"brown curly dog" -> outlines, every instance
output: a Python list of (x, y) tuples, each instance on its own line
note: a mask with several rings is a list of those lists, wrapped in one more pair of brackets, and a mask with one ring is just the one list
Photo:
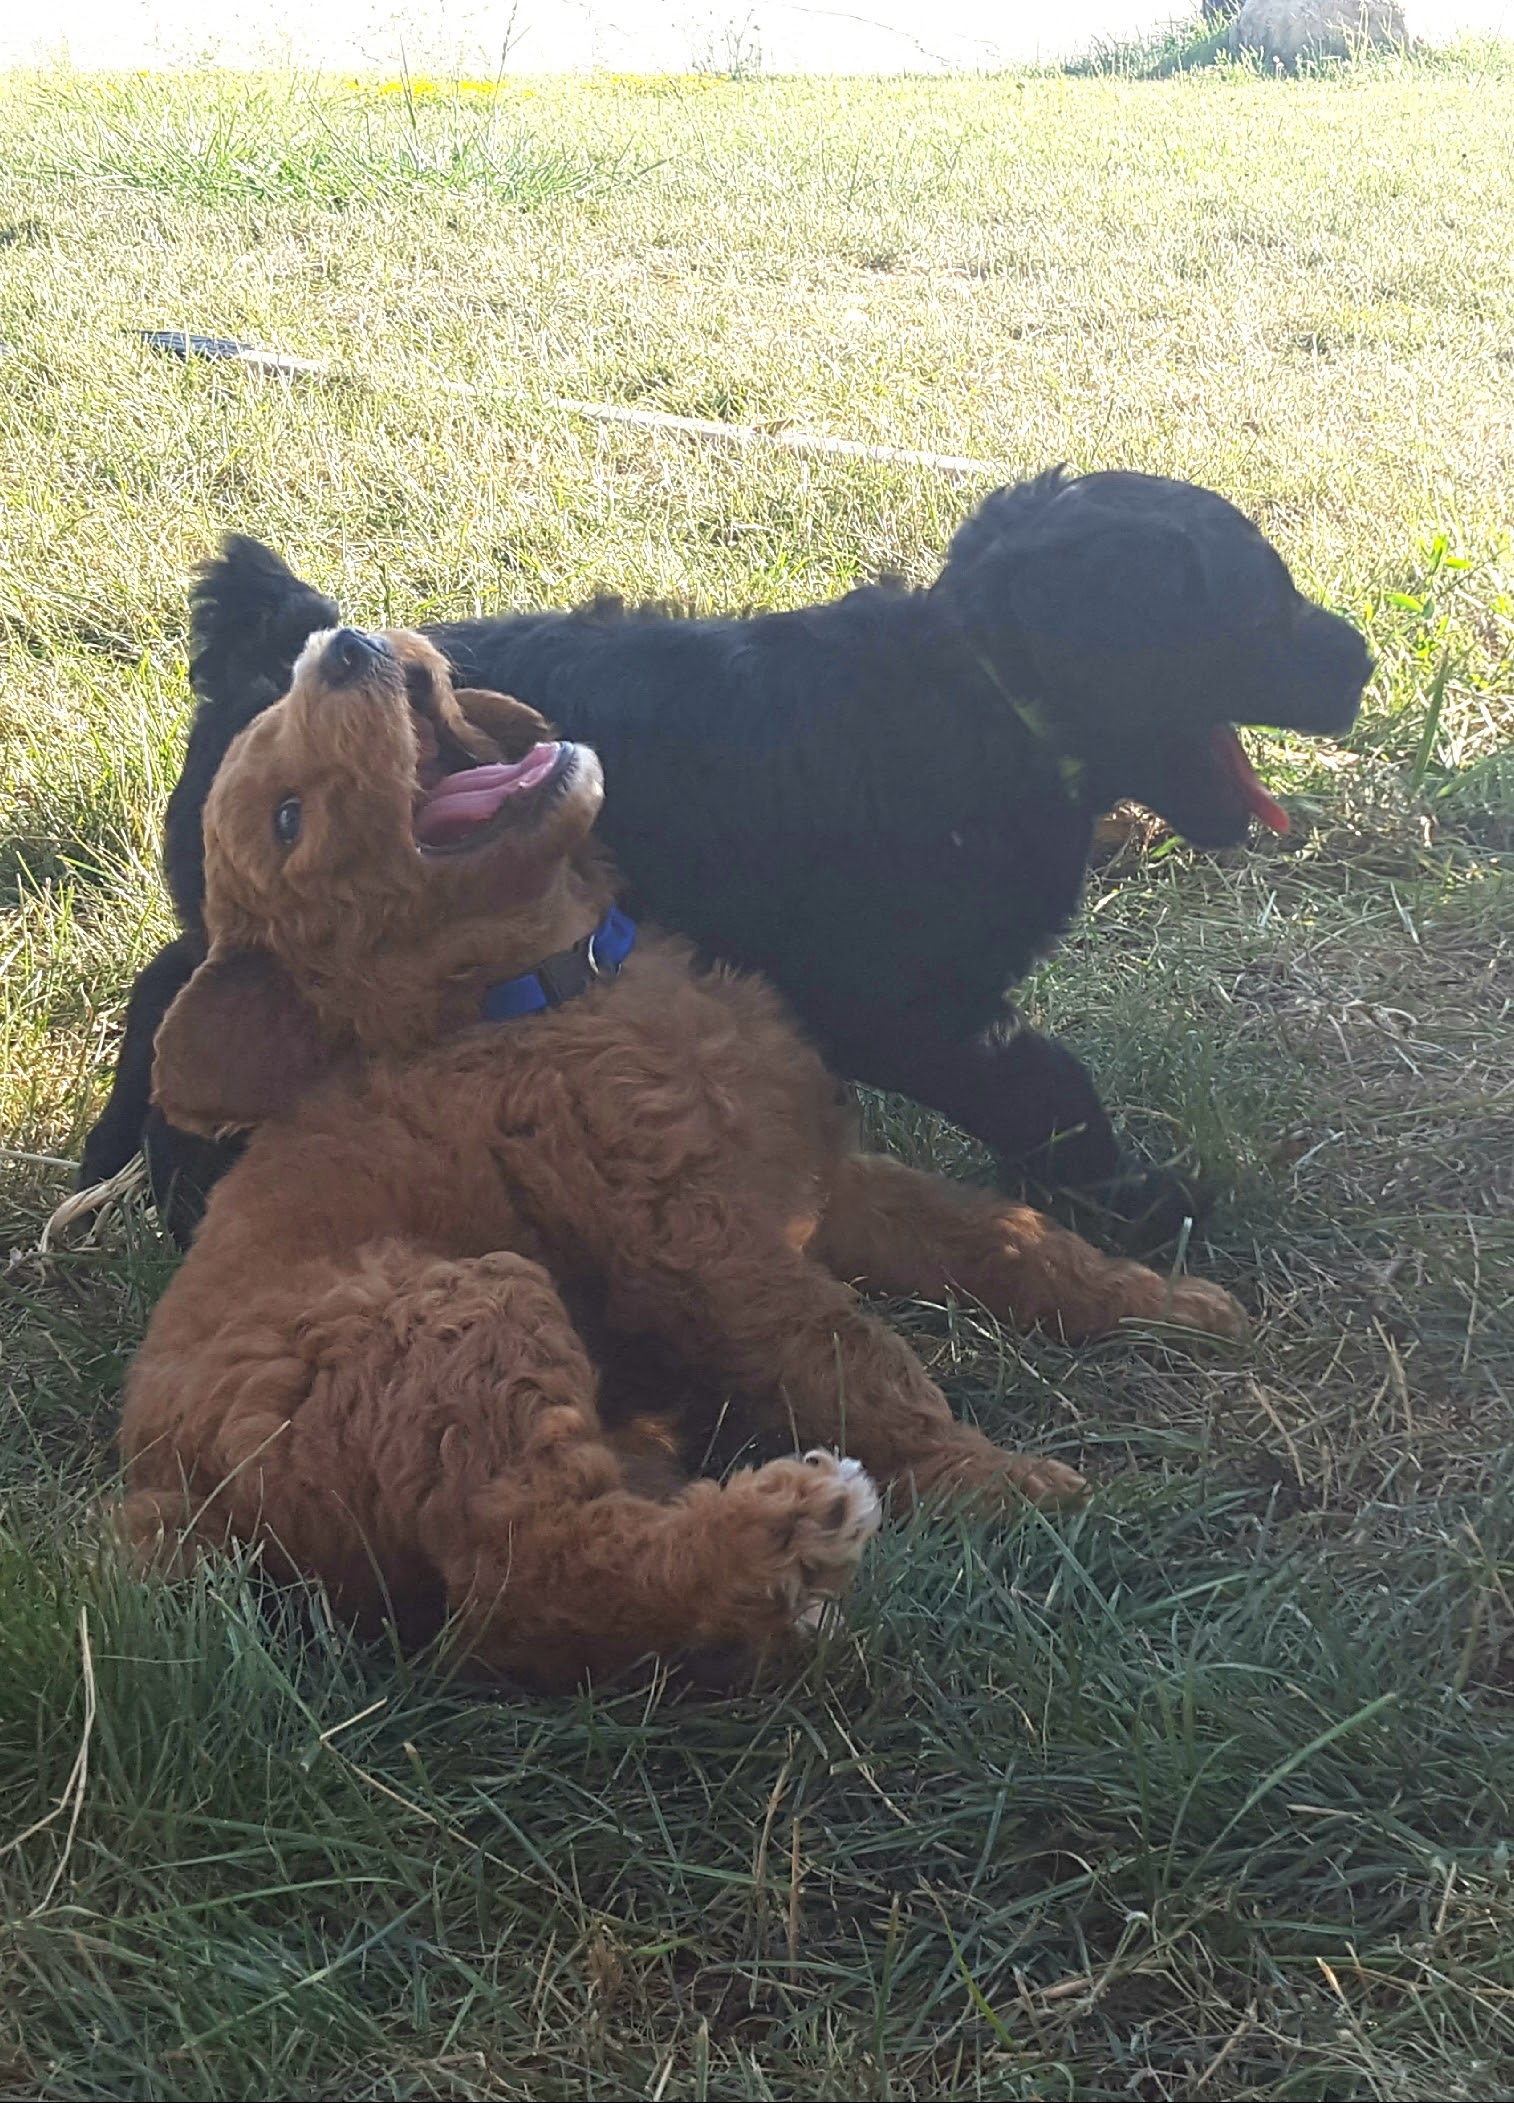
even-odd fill
[[(761, 1642), (814, 1619), (848, 1583), (879, 1515), (871, 1477), (902, 1489), (1064, 1499), (1082, 1487), (1068, 1467), (1003, 1451), (959, 1422), (904, 1341), (860, 1304), (855, 1286), (904, 1295), (960, 1291), (1008, 1318), (1087, 1336), (1135, 1314), (1233, 1334), (1243, 1317), (1226, 1293), (1107, 1258), (1029, 1210), (854, 1151), (835, 1086), (764, 982), (694, 965), (687, 943), (633, 930), (612, 911), (613, 877), (590, 837), (603, 795), (598, 760), (501, 695), (452, 690), (445, 661), (419, 636), (334, 630), (311, 638), (286, 697), (240, 735), (206, 805), (208, 959), (174, 1004), (156, 1040), (155, 1097), (176, 1125), (205, 1132), (256, 1125), (248, 1151), (215, 1190), (194, 1246), (157, 1309), (130, 1377), (123, 1422), (128, 1531), (142, 1545), (257, 1539), (280, 1566), (318, 1577), (356, 1617), (450, 1611), (472, 1657), (497, 1673), (555, 1686), (651, 1652)], [(653, 1483), (604, 1406), (589, 1334), (644, 1341), (681, 1368), (825, 1450), (708, 1480)]]

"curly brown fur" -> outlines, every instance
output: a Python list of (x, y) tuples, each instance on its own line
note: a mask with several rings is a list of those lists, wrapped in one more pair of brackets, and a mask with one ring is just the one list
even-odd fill
[[(289, 695), (242, 733), (206, 804), (207, 957), (157, 1035), (155, 1099), (179, 1127), (206, 1133), (256, 1123), (247, 1151), (214, 1191), (196, 1243), (158, 1308), (130, 1377), (122, 1428), (129, 1531), (143, 1544), (257, 1540), (285, 1567), (318, 1577), (359, 1618), (443, 1599), (475, 1660), (490, 1670), (554, 1686), (649, 1651), (768, 1641), (844, 1590), (877, 1517), (868, 1471), (897, 1490), (1059, 1500), (1082, 1486), (1060, 1463), (1006, 1452), (960, 1423), (903, 1340), (860, 1303), (857, 1283), (892, 1292), (964, 1291), (1004, 1317), (1090, 1335), (1136, 1313), (1233, 1334), (1243, 1318), (1225, 1293), (1108, 1259), (1025, 1208), (855, 1153), (833, 1082), (764, 981), (697, 965), (686, 941), (645, 932), (614, 983), (508, 1025), (478, 1022), (484, 990), (580, 940), (605, 914), (613, 880), (591, 837), (602, 789), (593, 753), (561, 744), (547, 772), (542, 719), (502, 696), (452, 693), (442, 658), (421, 637), (336, 632), (306, 646)], [(672, 1363), (822, 1451), (699, 1483), (679, 1479), (655, 1425), (616, 1423), (575, 1306), (612, 1338), (649, 1344)], [(442, 852), (419, 838), (435, 781), (531, 756), (540, 779)]]

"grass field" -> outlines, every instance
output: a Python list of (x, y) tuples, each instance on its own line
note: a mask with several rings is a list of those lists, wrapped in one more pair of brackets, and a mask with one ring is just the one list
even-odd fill
[[(1482, 2097), (1514, 2088), (1514, 886), (1514, 558), (1514, 66), (1488, 55), (1283, 83), (1224, 69), (1146, 83), (1040, 77), (901, 83), (592, 80), (452, 91), (270, 80), (13, 78), (0, 84), (0, 1122), (0, 1713), (0, 2093), (70, 2097)], [(185, 576), (228, 525), (262, 534), (363, 621), (565, 602), (599, 585), (722, 606), (795, 604), (887, 567), (923, 579), (979, 487), (913, 468), (720, 447), (575, 420), (563, 396), (971, 454), (1019, 472), (1057, 460), (1164, 470), (1218, 485), (1273, 533), (1305, 587), (1363, 621), (1380, 667), (1350, 750), (1265, 746), (1296, 831), (1221, 862), (1138, 842), (1100, 876), (1082, 930), (1034, 990), (1038, 1011), (1083, 1047), (1146, 1145), (1190, 1149), (1230, 1193), (1189, 1261), (1247, 1298), (1257, 1331), (1245, 1350), (1125, 1336), (1077, 1353), (926, 1306), (896, 1311), (967, 1412), (1080, 1461), (1100, 1490), (1076, 1517), (896, 1527), (872, 1555), (847, 1626), (802, 1669), (717, 1701), (658, 1681), (567, 1703), (477, 1700), (437, 1665), (356, 1647), (310, 1602), (271, 1602), (232, 1567), (175, 1594), (124, 1577), (96, 1544), (120, 1374), (170, 1259), (131, 1207), (53, 1259), (34, 1248), (103, 1087), (126, 983), (170, 925), (154, 872), (156, 827), (186, 719)], [(240, 336), (323, 361), (325, 377), (294, 382), (156, 357), (132, 331), (172, 326)], [(959, 1141), (897, 1106), (872, 1106), (887, 1143), (974, 1171)]]

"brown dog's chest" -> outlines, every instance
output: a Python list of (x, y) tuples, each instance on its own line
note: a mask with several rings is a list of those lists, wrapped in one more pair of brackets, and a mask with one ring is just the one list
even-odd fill
[(466, 1175), (481, 1215), (491, 1210), (485, 1186), (491, 1183), (514, 1223), (528, 1225), (562, 1265), (603, 1237), (639, 1244), (661, 1214), (696, 1201), (739, 1203), (755, 1216), (811, 1211), (844, 1132), (833, 1085), (766, 987), (725, 974), (693, 977), (654, 955), (618, 981), (548, 1015), (482, 1027), (403, 1074), (399, 1087), (414, 1116), (417, 1102), (434, 1106), (426, 1120), (432, 1150)]
[(726, 973), (694, 974), (680, 949), (658, 943), (634, 955), (618, 980), (549, 1013), (474, 1027), (419, 1057), (376, 1060), (360, 1076), (320, 1089), (292, 1116), (263, 1128), (214, 1201), (195, 1254), (207, 1261), (231, 1216), (256, 1232), (274, 1262), (340, 1255), (370, 1241), (399, 1236), (457, 1258), (511, 1248), (539, 1260), (560, 1277), (588, 1282), (660, 1256), (660, 1244), (698, 1235), (700, 1207), (740, 1212), (754, 1232), (801, 1241), (823, 1208), (825, 1187), (848, 1130), (834, 1084), (766, 985)]

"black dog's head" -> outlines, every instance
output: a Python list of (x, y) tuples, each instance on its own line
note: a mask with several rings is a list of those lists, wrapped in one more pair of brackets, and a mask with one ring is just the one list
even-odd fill
[(1100, 473), (1074, 478), (1059, 470), (992, 494), (958, 532), (931, 595), (946, 606), (1028, 716), (1078, 769), (1080, 797), (1097, 809), (1126, 798), (1143, 803), (1201, 847), (1227, 846), (1243, 838), (1253, 815), (1279, 831), (1288, 820), (1257, 779), (1233, 726), (1256, 724), (1338, 737), (1354, 722), (1373, 662), (1357, 629), (1299, 594), (1283, 561), (1257, 528), (1222, 497), (1195, 485), (1136, 473)]

